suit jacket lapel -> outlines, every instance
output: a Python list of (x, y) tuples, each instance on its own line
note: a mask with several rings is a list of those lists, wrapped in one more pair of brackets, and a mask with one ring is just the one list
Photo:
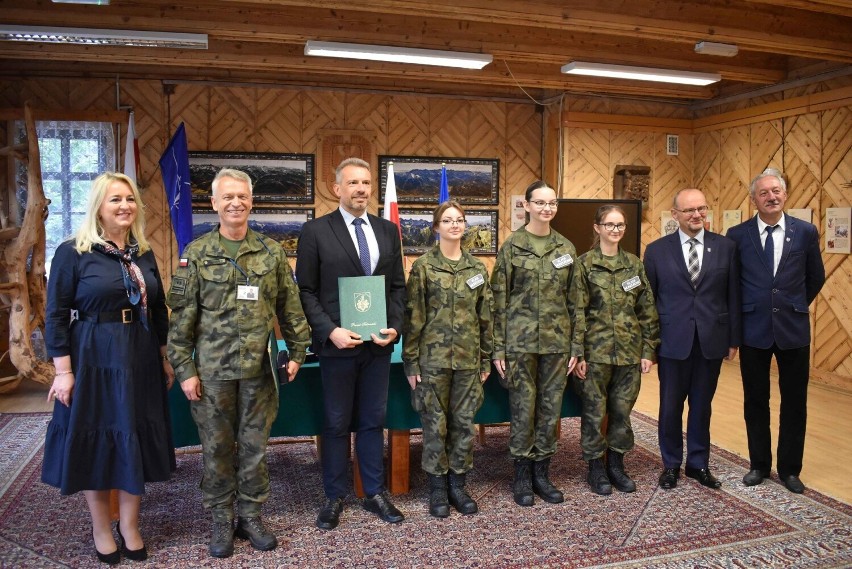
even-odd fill
[(695, 285), (696, 289), (700, 286), (706, 274), (708, 274), (710, 270), (715, 267), (718, 256), (716, 253), (716, 236), (705, 230), (704, 234), (703, 253), (699, 275)]
[(680, 236), (677, 231), (669, 236), (669, 245), (671, 249), (671, 254), (675, 264), (678, 268), (683, 277), (691, 288), (692, 285), (683, 251), (683, 247), (680, 240)]
[[(786, 228), (783, 240), (782, 253), (775, 275), (780, 274), (781, 270), (785, 263), (791, 251), (796, 229), (796, 220), (788, 215), (784, 214), (785, 224)], [(775, 244), (776, 248), (778, 245), (776, 242)]]
[(756, 254), (760, 261), (764, 266), (765, 270), (772, 276), (772, 267), (768, 266), (766, 262), (760, 236), (760, 233), (757, 222), (757, 216), (754, 216), (749, 222), (747, 229), (747, 232), (755, 249)]
[(359, 272), (362, 271), (359, 258), (356, 249), (342, 215), (339, 210), (335, 210), (329, 217), (329, 224), (331, 231), (339, 242)]

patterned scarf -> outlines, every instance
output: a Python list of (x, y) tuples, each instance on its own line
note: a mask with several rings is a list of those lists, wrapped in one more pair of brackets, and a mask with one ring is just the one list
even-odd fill
[(107, 255), (115, 257), (119, 260), (122, 271), (125, 288), (130, 304), (135, 306), (141, 303), (141, 307), (139, 311), (139, 318), (144, 328), (148, 330), (147, 315), (147, 290), (142, 272), (133, 259), (138, 253), (139, 248), (137, 243), (131, 243), (122, 251), (110, 242), (105, 245), (94, 244), (93, 248)]

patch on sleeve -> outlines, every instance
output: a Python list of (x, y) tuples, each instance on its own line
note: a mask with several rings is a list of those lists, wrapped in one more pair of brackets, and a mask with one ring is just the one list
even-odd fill
[(179, 267), (181, 268), (185, 268), (188, 266), (189, 262), (187, 258), (180, 258), (179, 261)]
[(183, 277), (173, 276), (171, 283), (171, 287), (170, 294), (175, 295), (184, 296), (186, 291), (187, 285), (187, 278)]

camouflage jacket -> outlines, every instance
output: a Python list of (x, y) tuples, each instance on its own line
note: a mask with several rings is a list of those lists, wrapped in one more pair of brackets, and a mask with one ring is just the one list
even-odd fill
[[(250, 229), (234, 260), (230, 259), (220, 246), (218, 227), (189, 244), (184, 251), (177, 271), (173, 277), (167, 301), (171, 311), (168, 339), (168, 357), (180, 382), (197, 375), (202, 380), (232, 380), (262, 376), (270, 371), (267, 354), (267, 342), (276, 314), (293, 362), (303, 363), (310, 338), (309, 328), (300, 303), (299, 294), (283, 249), (278, 243)], [(237, 300), (238, 285), (245, 285), (248, 278), (249, 285), (259, 287), (257, 300)]]
[(407, 302), (403, 336), (403, 358), (406, 375), (419, 375), (422, 367), (462, 370), (478, 369), (483, 372), (490, 371), (490, 357), (492, 349), (492, 297), (486, 268), (482, 262), (465, 251), (455, 268), (449, 263), (437, 246), (414, 261), (407, 284)]
[(540, 354), (567, 353), (571, 351), (572, 322), (576, 303), (576, 250), (573, 244), (555, 230), (551, 230), (548, 246), (543, 256), (537, 256), (526, 228), (515, 231), (504, 243), (498, 253), (491, 281), (494, 298), (494, 359), (505, 359), (506, 353), (533, 353)]
[(655, 349), (659, 344), (659, 321), (653, 295), (642, 263), (636, 256), (622, 250), (614, 257), (604, 257), (599, 247), (580, 256), (578, 264), (578, 298), (572, 352), (579, 349), (586, 361), (615, 365), (629, 365), (639, 363), (640, 359), (655, 360)]

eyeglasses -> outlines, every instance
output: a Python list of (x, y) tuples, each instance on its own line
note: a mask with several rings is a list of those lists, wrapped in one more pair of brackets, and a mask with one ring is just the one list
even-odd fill
[(529, 204), (530, 203), (534, 205), (540, 209), (544, 209), (549, 206), (551, 209), (556, 209), (558, 206), (558, 201), (530, 200)]
[(697, 212), (701, 215), (705, 215), (708, 212), (709, 208), (708, 206), (701, 206), (697, 208), (690, 208), (681, 210), (676, 208), (671, 208), (675, 211), (677, 211), (691, 217)]
[(619, 224), (611, 223), (605, 223), (601, 224), (595, 224), (604, 228), (608, 231), (613, 232), (611, 231), (616, 231), (620, 232), (624, 231), (626, 227), (626, 223), (617, 223)]
[(460, 219), (442, 219), (441, 218), (440, 223), (446, 225), (463, 225), (465, 224), (465, 220), (466, 219), (462, 218)]

